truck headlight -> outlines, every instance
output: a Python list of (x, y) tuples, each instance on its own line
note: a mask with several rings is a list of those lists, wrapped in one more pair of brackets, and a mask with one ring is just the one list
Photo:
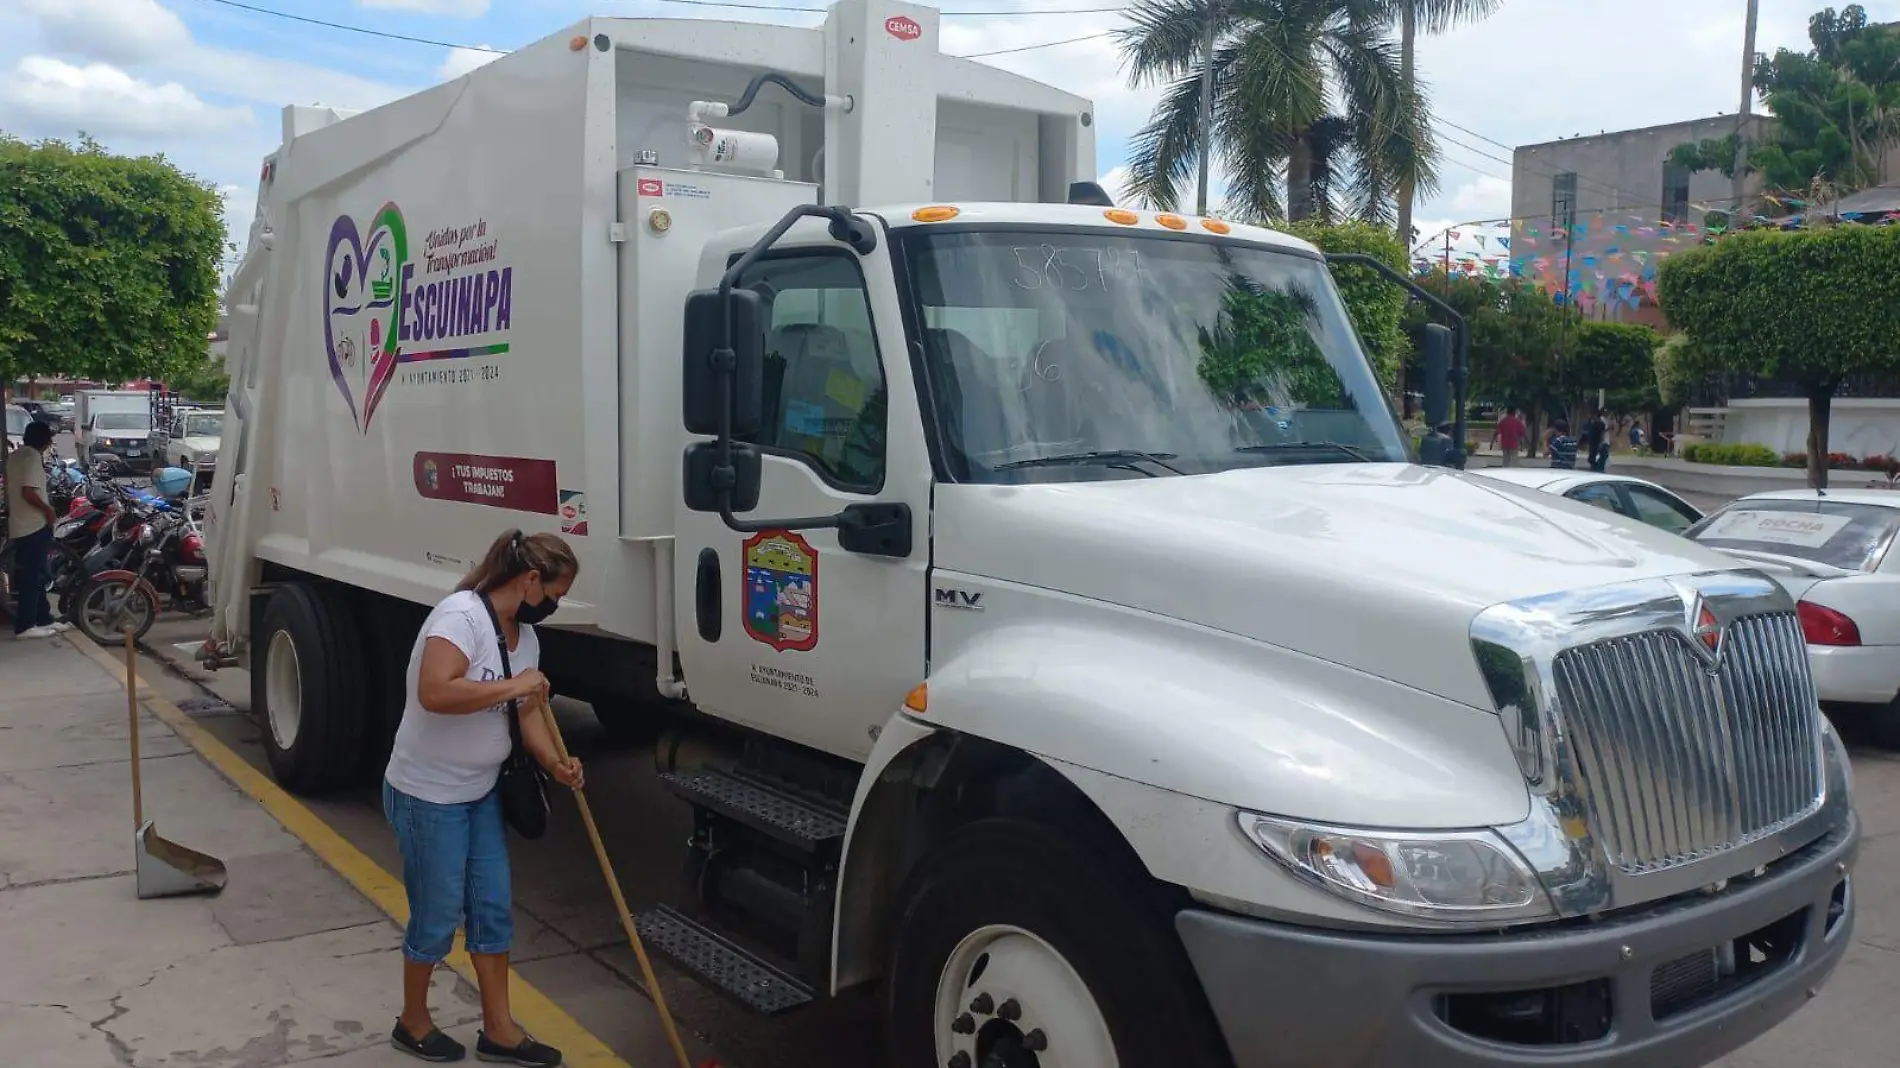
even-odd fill
[(1488, 925), (1549, 917), (1555, 913), (1535, 874), (1517, 852), (1490, 830), (1439, 832), (1348, 829), (1284, 820), (1243, 812), (1238, 817), (1241, 831), (1297, 876), (1341, 896), (1381, 910), (1447, 923)]

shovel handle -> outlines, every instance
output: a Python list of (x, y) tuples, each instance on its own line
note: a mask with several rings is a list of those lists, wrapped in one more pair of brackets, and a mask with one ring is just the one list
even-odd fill
[[(693, 1068), (643, 943), (633, 922), (631, 912), (583, 791), (577, 788), (573, 792), (584, 825), (611, 894), (624, 932), (635, 955), (666, 1036), (681, 1068)], [(558, 756), (564, 762), (570, 757), (550, 703), (544, 697), (535, 699)]]
[(136, 647), (133, 628), (129, 625), (123, 628), (125, 659), (125, 679), (130, 730), (130, 747), (132, 783), (132, 793), (135, 821), (135, 832), (143, 826), (140, 738), (138, 708), (136, 693), (137, 686)]

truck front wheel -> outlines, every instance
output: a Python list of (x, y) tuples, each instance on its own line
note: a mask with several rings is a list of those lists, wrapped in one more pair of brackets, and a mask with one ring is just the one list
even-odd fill
[(1181, 946), (1161, 913), (1129, 874), (1041, 823), (996, 817), (969, 824), (921, 864), (909, 882), (897, 923), (887, 981), (891, 1062), (900, 1068), (960, 1065), (970, 1068), (1172, 1068), (1230, 1063)]
[(368, 693), (362, 645), (341, 592), (301, 583), (279, 588), (269, 599), (255, 644), (263, 662), (252, 665), (252, 707), (264, 726), (263, 743), (274, 778), (288, 789), (299, 794), (319, 794), (350, 784), (360, 764)]

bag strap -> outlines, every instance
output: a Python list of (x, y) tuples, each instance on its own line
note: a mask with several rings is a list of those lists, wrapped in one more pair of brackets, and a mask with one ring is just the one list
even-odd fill
[[(507, 642), (503, 628), (496, 611), (486, 593), (477, 593), (480, 598), (492, 624), (505, 679), (513, 679)], [(512, 698), (508, 701), (509, 711), (509, 723), (511, 743), (514, 748), (519, 749), (523, 746), (519, 723), (519, 709), (518, 700)]]

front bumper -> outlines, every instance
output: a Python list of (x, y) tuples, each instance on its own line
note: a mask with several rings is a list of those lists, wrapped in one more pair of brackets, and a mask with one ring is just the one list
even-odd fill
[[(1852, 937), (1854, 903), (1848, 873), (1860, 838), (1857, 818), (1846, 823), (1749, 884), (1733, 886), (1713, 899), (1701, 897), (1595, 923), (1480, 936), (1395, 936), (1304, 929), (1200, 910), (1181, 911), (1175, 923), (1239, 1068), (1501, 1068), (1531, 1064), (1550, 1068), (1697, 1068), (1767, 1032), (1803, 1005), (1837, 967)], [(1492, 996), (1554, 988), (1600, 992), (1597, 1009), (1608, 1021), (1584, 1041), (1500, 1041), (1469, 1025), (1471, 1005)], [(1670, 1003), (1662, 1014), (1654, 1011), (1661, 966), (1664, 996), (1680, 962), (1772, 926), (1792, 951), (1735, 986), (1711, 990), (1699, 1001)]]
[(1886, 704), (1893, 701), (1900, 692), (1900, 648), (1889, 646), (1864, 646), (1842, 647), (1808, 645), (1807, 649), (1818, 698), (1825, 702)]

